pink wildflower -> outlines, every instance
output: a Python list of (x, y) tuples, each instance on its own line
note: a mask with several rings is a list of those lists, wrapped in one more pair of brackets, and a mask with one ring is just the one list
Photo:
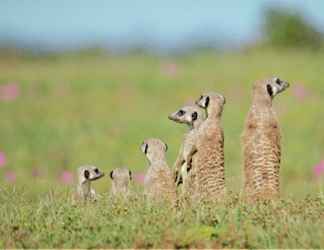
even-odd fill
[(59, 177), (59, 181), (63, 184), (64, 184), (68, 185), (73, 183), (73, 174), (72, 172), (67, 170), (63, 170)]
[(39, 168), (33, 168), (31, 174), (32, 176), (36, 178), (37, 177), (41, 176), (41, 172)]
[(138, 172), (133, 175), (133, 180), (134, 178), (135, 183), (139, 184), (144, 185), (144, 181), (145, 175), (143, 172)]
[(7, 182), (12, 183), (16, 182), (16, 175), (13, 171), (9, 170), (6, 172), (5, 171), (4, 177)]
[(6, 163), (6, 157), (4, 153), (5, 152), (0, 152), (0, 168), (2, 168)]
[(9, 84), (1, 85), (0, 88), (0, 100), (3, 101), (14, 101), (20, 94), (20, 88), (18, 84), (14, 83), (7, 83)]
[(304, 85), (300, 84), (297, 84), (293, 85), (293, 87), (292, 91), (293, 95), (298, 99), (296, 100), (303, 101), (307, 98), (308, 95), (309, 97), (310, 93)]
[(318, 164), (314, 166), (313, 170), (315, 177), (320, 178), (322, 176), (324, 176), (324, 160), (322, 161)]
[(176, 75), (178, 70), (178, 66), (174, 63), (168, 63), (170, 64), (163, 65), (162, 69), (162, 73), (166, 75), (171, 77)]

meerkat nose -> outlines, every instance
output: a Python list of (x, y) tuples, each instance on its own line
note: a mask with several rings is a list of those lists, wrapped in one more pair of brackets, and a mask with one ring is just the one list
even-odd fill
[(168, 119), (170, 120), (174, 120), (174, 118), (173, 114), (169, 114), (171, 115), (168, 115)]

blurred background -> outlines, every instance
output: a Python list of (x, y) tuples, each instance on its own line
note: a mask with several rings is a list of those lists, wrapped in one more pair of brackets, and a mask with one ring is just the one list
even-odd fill
[(92, 0), (49, 1), (1, 0), (0, 8), (0, 186), (23, 186), (32, 196), (59, 186), (72, 187), (75, 180), (75, 170), (81, 164), (95, 164), (108, 174), (96, 183), (96, 187), (103, 192), (108, 190), (110, 169), (121, 166), (128, 166), (133, 171), (137, 184), (142, 183), (147, 163), (139, 148), (143, 140), (148, 137), (159, 137), (169, 145), (168, 157), (169, 165), (173, 165), (186, 128), (167, 119), (168, 114), (190, 101), (195, 100), (203, 91), (212, 90), (225, 94), (227, 100), (223, 120), (226, 139), (226, 173), (229, 190), (240, 192), (242, 185), (242, 163), (240, 139), (245, 117), (250, 104), (251, 86), (255, 80), (276, 75), (290, 82), (292, 87), (275, 99), (275, 106), (281, 123), (283, 151), (281, 174), (283, 195), (298, 197), (318, 194), (324, 175), (324, 68), (324, 1), (295, 0), (199, 1), (184, 0), (172, 1), (126, 0), (114, 1)]

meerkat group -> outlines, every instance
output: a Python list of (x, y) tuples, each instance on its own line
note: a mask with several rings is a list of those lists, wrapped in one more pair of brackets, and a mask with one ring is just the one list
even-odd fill
[[(172, 168), (169, 167), (166, 158), (167, 144), (158, 138), (150, 138), (143, 141), (140, 148), (148, 160), (149, 164), (144, 180), (144, 195), (148, 201), (176, 204), (180, 201), (187, 201), (191, 204), (201, 204), (205, 202), (220, 202), (226, 195), (224, 144), (225, 140), (222, 125), (222, 115), (226, 101), (224, 96), (215, 92), (209, 92), (200, 96), (195, 102), (184, 106), (169, 115), (169, 119), (175, 122), (188, 125), (189, 131), (185, 134), (176, 160)], [(281, 137), (278, 122), (272, 104), (274, 97), (288, 88), (290, 83), (276, 77), (254, 82), (252, 93), (252, 104), (247, 116), (242, 137), (242, 143), (244, 162), (244, 194), (247, 200), (270, 199), (278, 198), (280, 194), (279, 174), (281, 158)], [(83, 166), (78, 169), (79, 180), (77, 190), (78, 196), (86, 200), (96, 200), (96, 195), (90, 184), (104, 175), (98, 168), (92, 166)], [(129, 194), (129, 188), (132, 178), (132, 172), (126, 168), (116, 168), (109, 173), (112, 183), (111, 196), (121, 195), (125, 197)], [(176, 189), (181, 186), (180, 198)]]

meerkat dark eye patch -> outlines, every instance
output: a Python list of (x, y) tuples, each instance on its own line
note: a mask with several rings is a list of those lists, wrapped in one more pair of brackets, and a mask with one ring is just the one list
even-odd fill
[(144, 153), (147, 154), (148, 148), (148, 144), (145, 144), (145, 148)]
[(84, 173), (84, 177), (87, 179), (89, 179), (90, 176), (90, 172), (87, 170), (85, 170)]
[(99, 170), (97, 169), (98, 168), (94, 169), (94, 172), (97, 174), (99, 174)]
[(209, 96), (207, 96), (205, 102), (205, 107), (207, 108), (209, 104), (210, 100)]
[(279, 85), (281, 85), (281, 80), (278, 78), (276, 78), (275, 83)]
[(178, 116), (183, 116), (185, 113), (185, 111), (183, 110), (179, 110), (177, 113)]
[(191, 116), (192, 116), (192, 121), (193, 121), (197, 120), (198, 116), (198, 113), (197, 112), (193, 112)]
[(131, 181), (132, 179), (132, 173), (130, 169), (129, 171), (129, 177)]
[(110, 174), (110, 178), (113, 179), (113, 171), (111, 171)]
[(273, 90), (271, 85), (269, 83), (267, 86), (267, 91), (268, 93), (272, 98), (273, 94)]

